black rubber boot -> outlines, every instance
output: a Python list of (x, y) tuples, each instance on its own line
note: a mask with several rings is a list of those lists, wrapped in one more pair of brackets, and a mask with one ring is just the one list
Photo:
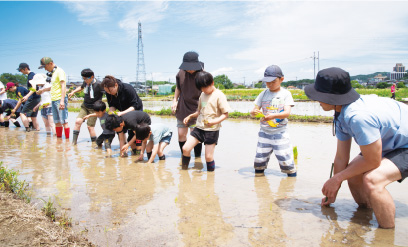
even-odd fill
[(183, 170), (187, 170), (188, 168), (191, 157), (188, 157), (183, 155), (182, 158), (182, 168)]
[(75, 145), (77, 144), (77, 141), (80, 131), (76, 130), (73, 130), (73, 139), (72, 144)]
[(200, 157), (202, 152), (202, 143), (198, 143), (194, 148), (194, 153), (195, 157)]
[[(12, 123), (17, 127), (21, 127), (20, 123), (16, 121), (17, 122)], [(7, 125), (7, 127), (8, 127), (8, 126)]]

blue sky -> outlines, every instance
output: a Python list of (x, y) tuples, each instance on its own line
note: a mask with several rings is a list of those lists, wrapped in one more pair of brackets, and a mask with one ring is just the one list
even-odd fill
[(175, 77), (185, 52), (192, 50), (197, 51), (205, 65), (205, 69), (214, 75), (225, 74), (234, 82), (247, 83), (261, 79), (267, 65), (277, 64), (282, 68), (286, 80), (291, 80), (314, 77), (312, 53), (320, 51), (320, 69), (335, 66), (349, 71), (351, 75), (366, 74), (381, 71), (391, 71), (395, 64), (401, 62), (408, 67), (408, 28), (407, 1), (324, 1), (166, 1), (128, 1), (124, 2), (110, 1), (70, 2), (0, 1), (0, 29), (2, 33), (0, 44), (0, 73), (15, 73), (20, 62), (27, 62), (35, 73), (44, 72), (38, 68), (41, 57), (48, 56), (69, 75), (69, 80), (80, 80), (80, 70), (88, 67), (94, 70), (97, 76), (113, 75), (127, 82), (135, 80), (137, 61), (137, 26), (139, 19), (142, 24), (146, 79), (175, 81)]

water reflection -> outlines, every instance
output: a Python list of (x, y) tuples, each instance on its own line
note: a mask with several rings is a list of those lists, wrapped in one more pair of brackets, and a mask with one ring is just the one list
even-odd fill
[(222, 246), (228, 245), (229, 240), (233, 238), (233, 226), (224, 221), (218, 197), (214, 191), (215, 172), (204, 172), (180, 170), (180, 179), (179, 192), (176, 203), (180, 210), (179, 215), (178, 227), (183, 242), (185, 246)]
[(259, 205), (258, 216), (258, 223), (256, 227), (250, 227), (248, 230), (249, 240), (253, 246), (284, 246), (288, 245), (287, 241), (288, 237), (284, 230), (285, 229), (282, 215), (282, 211), (277, 204), (273, 202), (278, 198), (285, 198), (289, 193), (293, 191), (296, 179), (290, 178), (285, 178), (281, 179), (277, 193), (272, 193), (269, 182), (266, 176), (262, 176), (260, 177), (254, 177), (254, 183), (255, 191), (257, 196)]

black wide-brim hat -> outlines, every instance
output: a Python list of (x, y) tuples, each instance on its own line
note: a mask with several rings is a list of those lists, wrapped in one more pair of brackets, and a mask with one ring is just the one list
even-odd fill
[(199, 71), (204, 69), (204, 63), (203, 63), (198, 60), (198, 53), (194, 52), (188, 52), (184, 54), (183, 58), (183, 62), (180, 66), (179, 69), (184, 70), (190, 70)]
[(339, 68), (333, 67), (319, 71), (316, 77), (315, 83), (306, 86), (304, 90), (307, 97), (313, 100), (322, 102), (327, 104), (334, 105), (346, 105), (351, 103), (355, 101), (360, 98), (360, 95), (353, 89), (351, 85), (349, 73)]

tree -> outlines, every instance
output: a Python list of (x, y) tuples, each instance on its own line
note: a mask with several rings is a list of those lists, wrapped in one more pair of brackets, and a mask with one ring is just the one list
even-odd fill
[(218, 83), (216, 84), (213, 85), (218, 89), (221, 90), (225, 89), (224, 85), (220, 83)]
[(405, 82), (400, 82), (397, 84), (397, 88), (406, 88), (405, 84), (403, 83)]
[(390, 85), (386, 82), (381, 82), (377, 84), (376, 87), (377, 88), (382, 88), (380, 89), (388, 88)]
[(264, 83), (261, 82), (259, 82), (255, 84), (254, 87), (257, 88), (262, 88), (262, 84)]
[(243, 85), (239, 85), (235, 88), (240, 89), (244, 89), (247, 88)]
[(356, 80), (352, 80), (351, 82), (351, 86), (354, 88), (363, 88), (363, 86)]
[(27, 79), (26, 75), (20, 74), (14, 74), (14, 75), (10, 73), (4, 73), (0, 75), (0, 81), (5, 85), (9, 82), (11, 82), (19, 84), (21, 86), (26, 86)]
[(215, 77), (214, 78), (214, 84), (221, 84), (226, 88), (224, 89), (229, 89), (233, 88), (233, 85), (231, 81), (227, 76), (223, 74), (224, 75), (219, 75)]
[(172, 92), (175, 92), (177, 85), (173, 85), (175, 86), (172, 86)]

